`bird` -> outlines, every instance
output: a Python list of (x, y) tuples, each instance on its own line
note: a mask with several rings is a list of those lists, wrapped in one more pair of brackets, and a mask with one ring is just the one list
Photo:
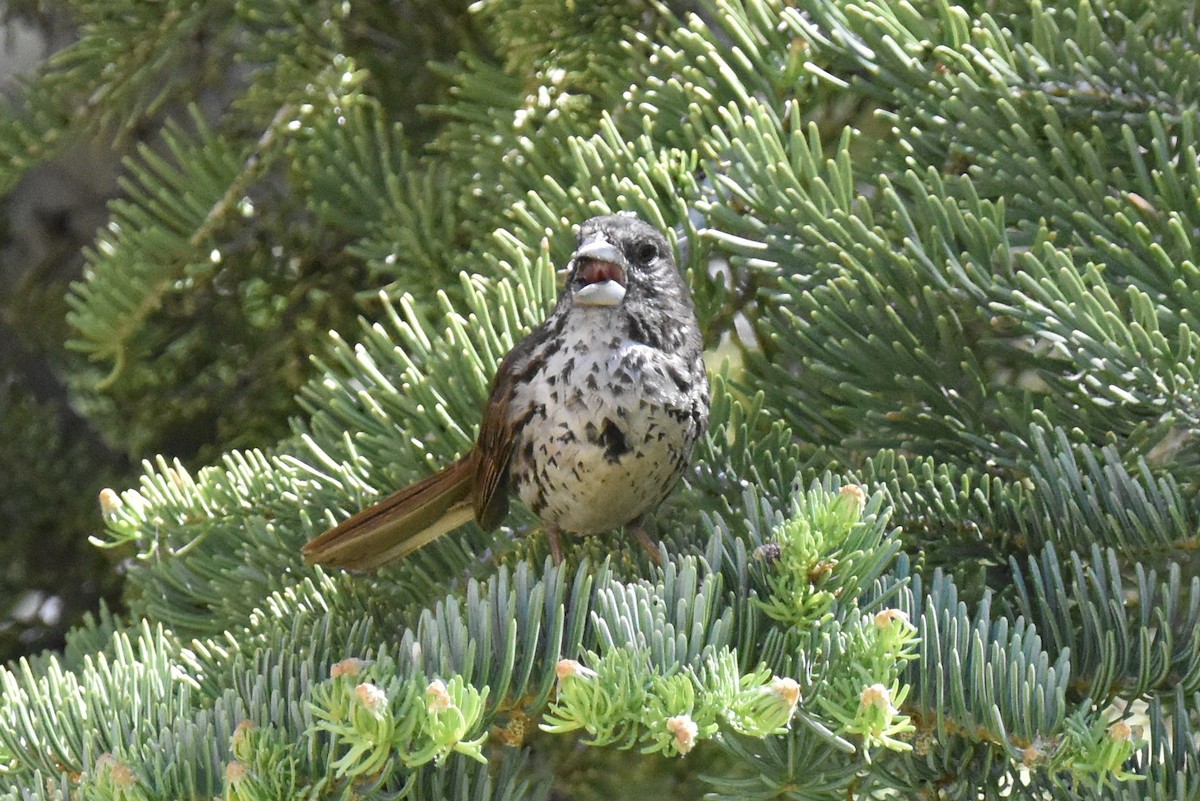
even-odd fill
[(565, 284), (551, 313), (504, 356), (493, 379), (476, 444), (463, 458), (354, 515), (303, 545), (305, 562), (368, 571), (400, 558), (473, 519), (486, 531), (501, 524), (514, 497), (527, 506), (544, 525), (555, 564), (563, 562), (560, 534), (595, 535), (630, 526), (639, 544), (658, 562), (659, 546), (646, 532), (645, 517), (667, 497), (691, 463), (695, 444), (707, 432), (710, 396), (701, 332), (691, 294), (674, 260), (673, 249), (661, 231), (631, 213), (596, 216), (580, 224)]

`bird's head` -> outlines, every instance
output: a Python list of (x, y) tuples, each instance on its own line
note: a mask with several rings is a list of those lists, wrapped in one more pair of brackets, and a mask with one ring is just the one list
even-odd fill
[(675, 266), (671, 247), (661, 232), (633, 215), (609, 215), (589, 219), (580, 226), (577, 247), (570, 264), (567, 286), (576, 307), (618, 307), (630, 300), (650, 298), (681, 281)]

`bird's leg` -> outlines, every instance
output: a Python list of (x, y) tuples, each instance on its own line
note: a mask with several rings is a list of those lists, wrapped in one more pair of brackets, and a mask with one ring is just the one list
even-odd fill
[(644, 517), (639, 517), (629, 525), (632, 527), (635, 538), (642, 548), (656, 565), (662, 566), (663, 561), (659, 542), (651, 537), (646, 530)]
[(560, 537), (560, 530), (555, 526), (547, 526), (547, 536), (552, 558), (555, 565), (561, 565), (563, 561), (563, 555)]

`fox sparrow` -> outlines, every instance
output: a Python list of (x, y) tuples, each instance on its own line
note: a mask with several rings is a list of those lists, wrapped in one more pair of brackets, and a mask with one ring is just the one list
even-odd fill
[(658, 552), (640, 521), (667, 496), (689, 463), (695, 442), (706, 431), (710, 393), (702, 358), (701, 337), (688, 288), (675, 265), (670, 246), (660, 232), (631, 214), (596, 217), (582, 224), (565, 287), (549, 317), (503, 358), (492, 386), (477, 443), (470, 453), (444, 470), (394, 494), (305, 544), (306, 561), (369, 569), (402, 556), (473, 518), (484, 528), (496, 527), (506, 515), (511, 494), (527, 505), (546, 525), (553, 558), (561, 562), (560, 531), (591, 535), (633, 523), (638, 541), (657, 559)]

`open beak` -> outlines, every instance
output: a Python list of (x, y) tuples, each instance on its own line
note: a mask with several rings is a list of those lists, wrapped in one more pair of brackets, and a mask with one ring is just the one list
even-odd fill
[(573, 257), (578, 265), (578, 275), (583, 285), (574, 291), (574, 300), (576, 304), (587, 306), (616, 306), (624, 299), (626, 275), (621, 265), (623, 258), (619, 250), (602, 235), (599, 231), (581, 242)]

